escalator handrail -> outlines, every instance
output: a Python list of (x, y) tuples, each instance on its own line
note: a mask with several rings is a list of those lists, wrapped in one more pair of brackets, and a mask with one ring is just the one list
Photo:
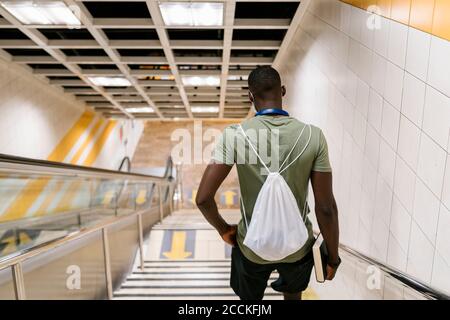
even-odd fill
[(146, 180), (161, 183), (165, 183), (166, 177), (157, 176), (138, 173), (126, 172), (90, 167), (76, 165), (64, 163), (45, 160), (41, 160), (15, 156), (10, 155), (0, 154), (0, 169), (10, 170), (10, 167), (5, 167), (5, 165), (20, 165), (21, 167), (16, 168), (17, 171), (27, 171), (26, 166), (36, 167), (38, 169), (36, 173), (39, 174), (41, 170), (43, 174), (47, 174), (44, 169), (48, 171), (49, 174), (55, 173), (82, 176), (106, 177), (121, 178), (126, 178), (132, 180)]
[(352, 256), (357, 258), (377, 267), (381, 270), (405, 285), (411, 288), (419, 293), (425, 297), (425, 298), (439, 300), (450, 300), (450, 296), (449, 295), (429, 286), (421, 281), (399, 270), (385, 264), (373, 258), (367, 256), (353, 249), (348, 246), (343, 244), (339, 244), (339, 249), (344, 251)]
[(41, 243), (29, 248), (22, 249), (12, 254), (0, 258), (0, 270), (7, 268), (41, 254), (66, 244), (72, 241), (77, 240), (106, 228), (119, 222), (139, 215), (146, 211), (145, 208), (144, 210), (135, 212), (127, 215), (112, 217), (103, 221), (101, 221), (97, 224), (81, 229), (51, 240)]
[[(137, 216), (142, 213), (138, 211), (133, 213), (121, 216), (117, 216), (94, 225), (73, 232), (64, 236), (37, 245), (30, 248), (20, 250), (13, 254), (0, 258), (0, 270), (6, 268), (37, 255), (55, 248), (74, 240), (79, 239), (87, 235), (100, 230), (108, 226), (116, 223), (124, 219), (128, 219), (133, 216)], [(24, 158), (0, 154), (0, 170), (2, 162), (25, 165), (34, 165), (43, 168), (52, 167), (92, 173), (104, 173), (118, 177), (124, 176), (132, 179), (139, 178), (144, 178), (148, 182), (155, 183), (151, 185), (172, 185), (176, 183), (171, 177), (166, 175), (162, 177), (147, 175), (143, 174), (127, 173), (123, 174), (117, 171), (78, 166), (55, 162)], [(173, 164), (170, 156), (167, 162), (166, 173), (171, 172)]]
[(127, 171), (124, 172), (130, 172), (131, 170), (131, 159), (127, 156), (125, 156), (122, 160), (120, 165), (119, 166), (118, 171), (123, 172), (122, 169), (126, 162), (128, 164)]

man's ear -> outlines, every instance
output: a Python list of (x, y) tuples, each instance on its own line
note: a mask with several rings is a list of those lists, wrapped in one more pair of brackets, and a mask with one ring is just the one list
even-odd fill
[(249, 99), (253, 104), (254, 102), (254, 97), (251, 91), (249, 89), (248, 94)]
[(281, 92), (282, 96), (285, 96), (286, 92), (286, 89), (284, 85), (281, 87)]

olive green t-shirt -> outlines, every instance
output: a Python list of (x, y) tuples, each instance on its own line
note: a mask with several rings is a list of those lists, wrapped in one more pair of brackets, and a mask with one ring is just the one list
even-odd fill
[[(320, 128), (300, 122), (293, 117), (264, 115), (251, 118), (245, 121), (241, 125), (261, 158), (260, 160), (247, 141), (238, 125), (231, 125), (226, 128), (216, 143), (212, 158), (213, 161), (230, 165), (236, 164), (241, 193), (241, 216), (243, 211), (242, 204), (244, 207), (248, 223), (250, 224), (253, 209), (259, 192), (266, 179), (268, 173), (261, 161), (262, 159), (270, 171), (280, 171), (292, 162), (290, 166), (281, 173), (296, 198), (299, 210), (303, 211), (307, 197), (309, 179), (312, 171), (331, 172), (326, 140)], [(312, 230), (312, 224), (307, 216), (305, 223), (309, 233), (309, 238), (305, 245), (296, 252), (279, 261), (268, 261), (261, 258), (243, 244), (246, 233), (245, 219), (241, 219), (238, 225), (237, 240), (239, 247), (246, 258), (253, 262), (261, 264), (284, 262), (288, 263), (298, 261), (310, 251), (314, 241)], [(306, 212), (309, 213), (309, 209), (306, 205)], [(304, 150), (299, 158), (294, 160)], [(310, 132), (311, 127), (311, 137), (309, 140)]]

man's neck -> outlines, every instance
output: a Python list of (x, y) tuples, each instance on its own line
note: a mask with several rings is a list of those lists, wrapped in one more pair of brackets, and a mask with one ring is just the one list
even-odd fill
[(260, 111), (268, 109), (282, 109), (282, 102), (277, 100), (266, 100), (264, 101), (256, 101), (255, 105), (257, 106), (259, 112)]
[(260, 111), (272, 109), (281, 109), (282, 111), (282, 106), (273, 106), (267, 105), (269, 106), (260, 107), (259, 106), (257, 111)]

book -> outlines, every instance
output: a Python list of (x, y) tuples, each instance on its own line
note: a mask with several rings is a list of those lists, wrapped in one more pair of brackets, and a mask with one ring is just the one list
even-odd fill
[(320, 233), (314, 244), (312, 249), (313, 253), (314, 265), (315, 273), (317, 282), (321, 283), (325, 282), (327, 274), (326, 267), (327, 267), (328, 255), (326, 244), (321, 234)]

